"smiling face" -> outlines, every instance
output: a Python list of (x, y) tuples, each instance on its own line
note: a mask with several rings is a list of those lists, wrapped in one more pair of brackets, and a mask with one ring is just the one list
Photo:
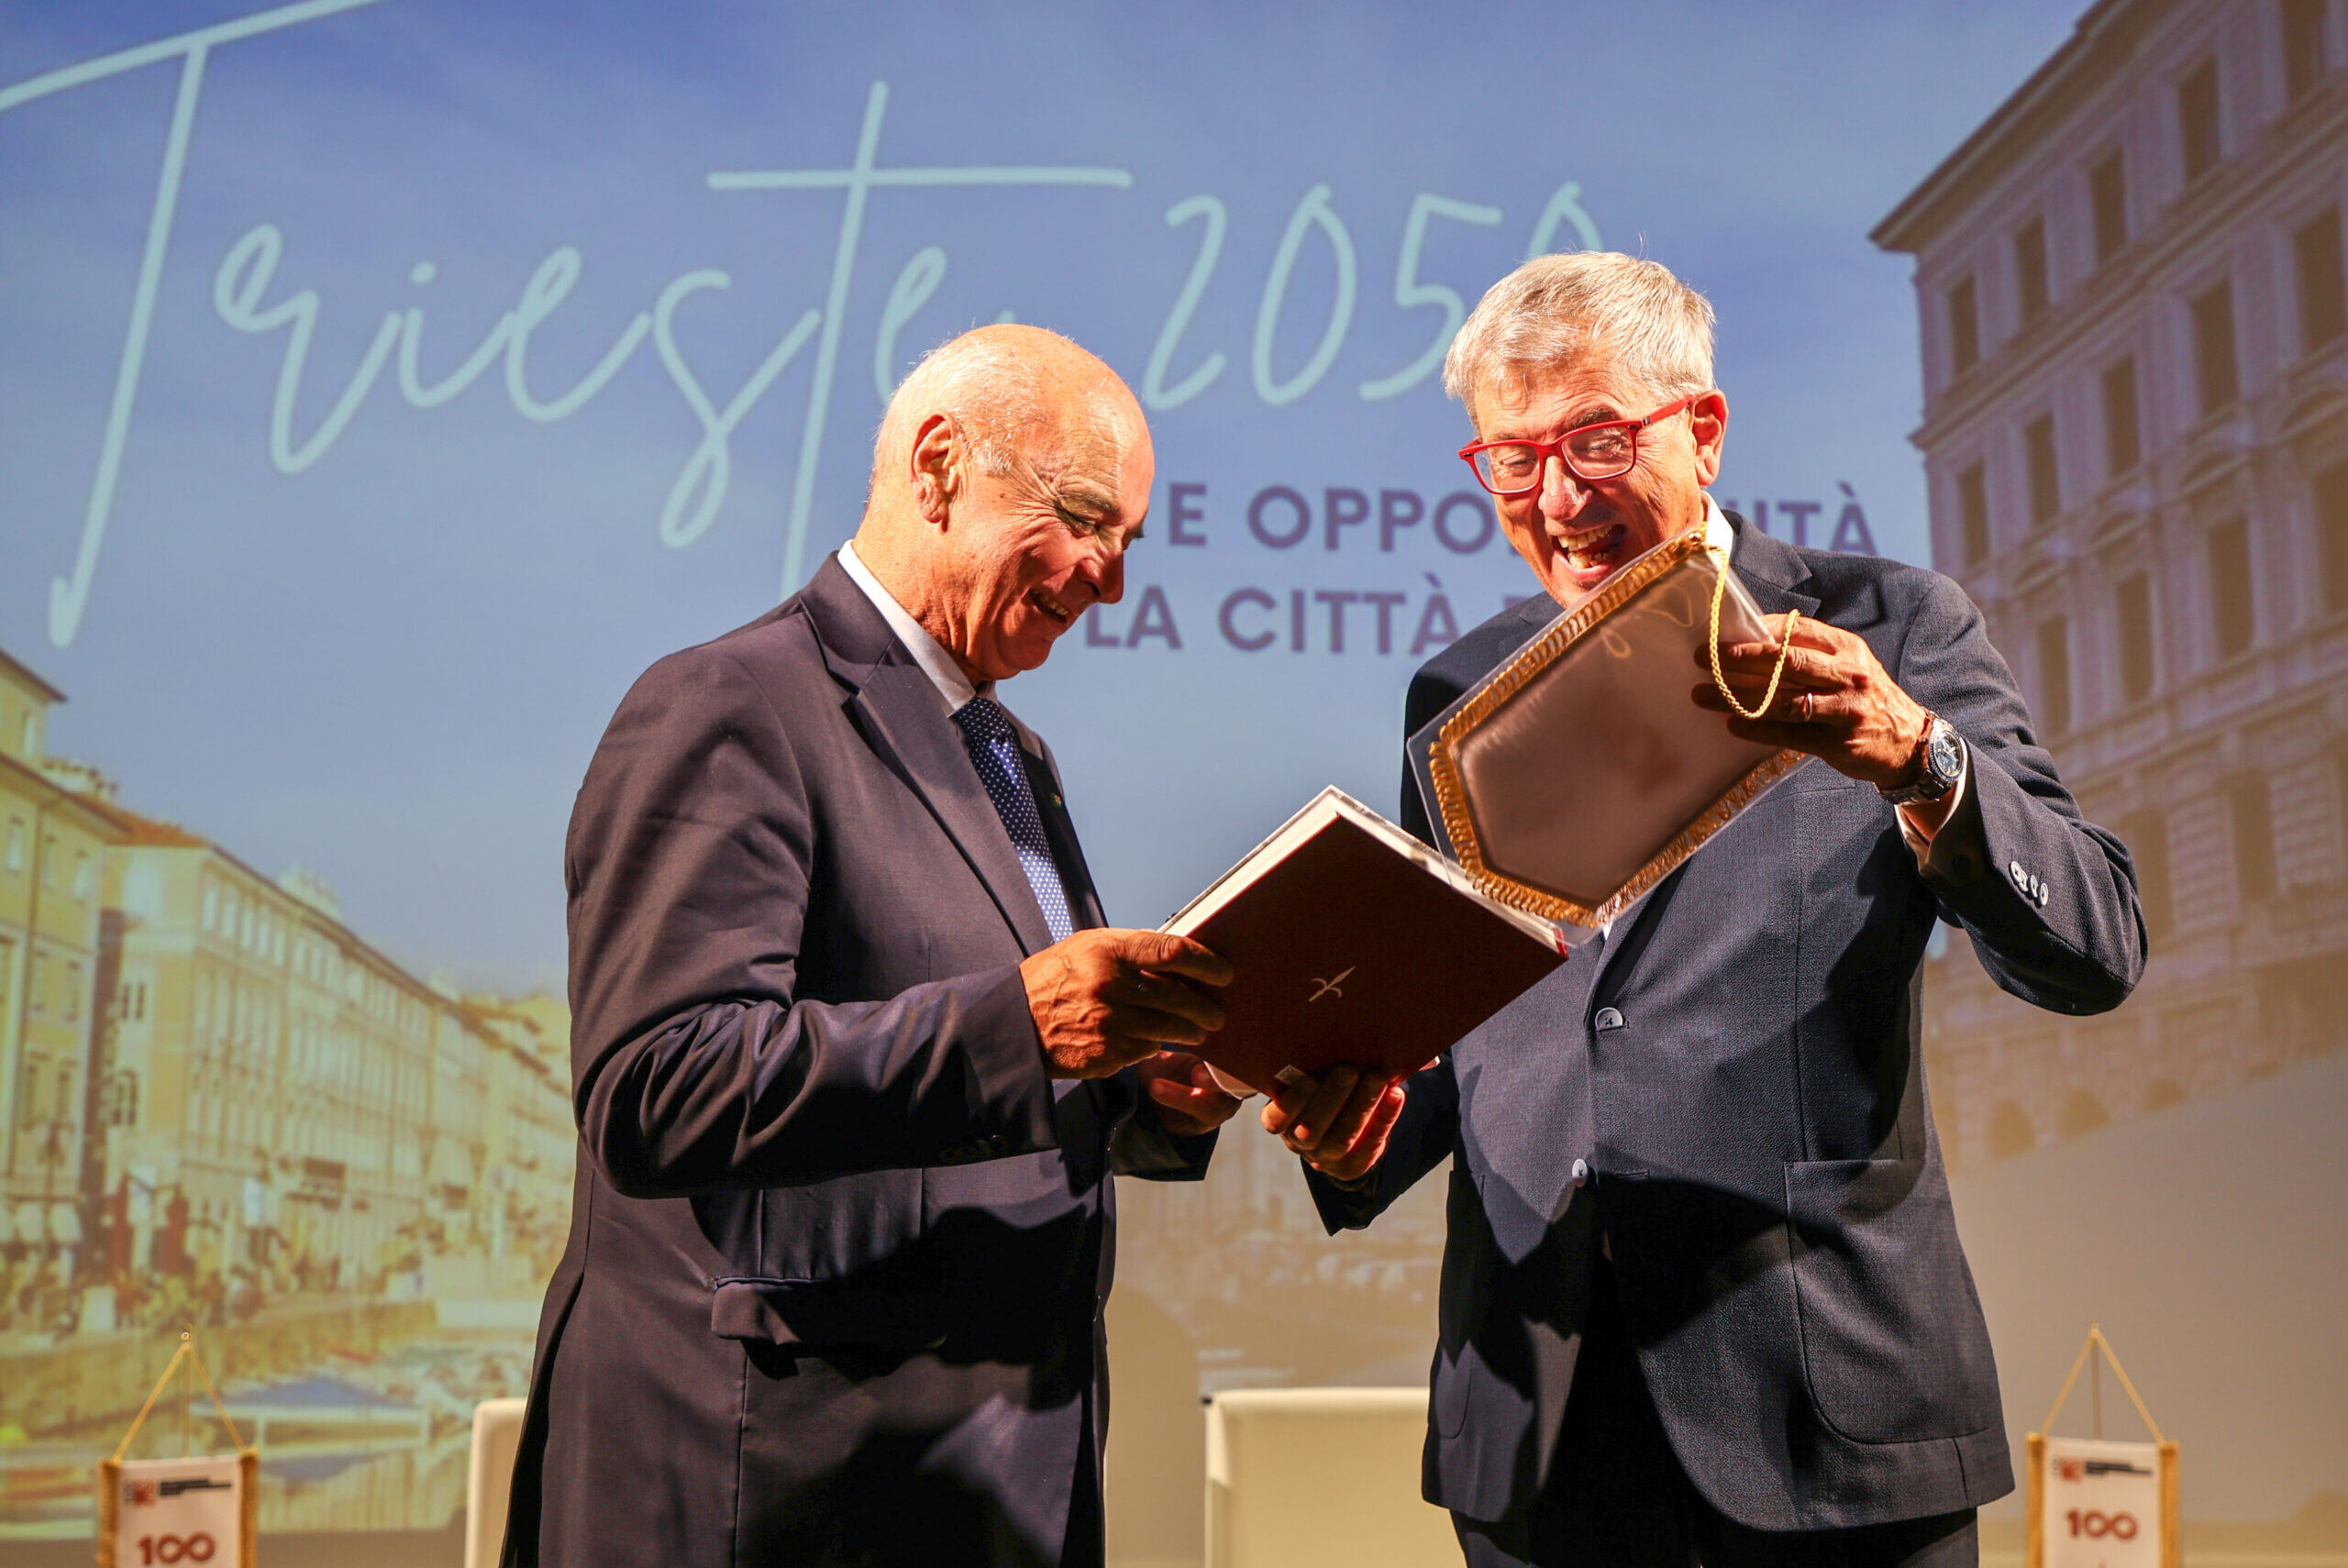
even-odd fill
[[(1526, 494), (1492, 498), (1503, 532), (1553, 599), (1563, 604), (1583, 598), (1620, 567), (1666, 539), (1701, 525), (1704, 489), (1718, 474), (1727, 410), (1724, 399), (1717, 392), (1705, 393), (1690, 409), (1638, 431), (1636, 464), (1614, 479), (1585, 482), (1553, 457), (1545, 465), (1541, 488)], [(1476, 401), (1479, 440), (1552, 440), (1577, 427), (1606, 420), (1643, 418), (1677, 397), (1648, 388), (1600, 346), (1565, 365), (1538, 370), (1523, 384), (1487, 387)]]
[(1054, 427), (1036, 432), (1020, 446), (1004, 475), (985, 474), (972, 462), (946, 528), (947, 578), (937, 602), (947, 630), (938, 638), (975, 680), (1000, 680), (1046, 663), (1055, 643), (1091, 604), (1122, 598), (1124, 552), (1141, 536), (1154, 470), (1154, 451), (1136, 411), (1102, 411), (1077, 398)]
[(1092, 604), (1122, 598), (1124, 552), (1140, 537), (1155, 469), (1146, 420), (1130, 391), (1108, 366), (1065, 337), (1023, 324), (996, 324), (968, 332), (933, 350), (900, 384), (876, 437), (872, 489), (854, 543), (857, 556), (975, 684), (1001, 680), (1045, 663), (1056, 643)]

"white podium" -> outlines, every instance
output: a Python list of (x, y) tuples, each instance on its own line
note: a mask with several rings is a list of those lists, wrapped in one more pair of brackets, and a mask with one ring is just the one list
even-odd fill
[(1205, 1568), (1305, 1568), (1323, 1563), (1365, 1568), (1456, 1568), (1461, 1554), (1447, 1513), (1421, 1499), (1422, 1453), (1426, 1433), (1427, 1393), (1422, 1387), (1239, 1390), (1215, 1396), (1207, 1402)]

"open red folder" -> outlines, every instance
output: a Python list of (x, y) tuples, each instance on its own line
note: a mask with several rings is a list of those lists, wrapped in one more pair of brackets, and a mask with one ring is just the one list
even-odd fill
[(1234, 964), (1235, 979), (1220, 992), (1229, 1021), (1197, 1050), (1226, 1082), (1270, 1094), (1288, 1066), (1315, 1075), (1345, 1063), (1398, 1075), (1416, 1071), (1567, 960), (1556, 926), (1508, 907), (1478, 889), (1467, 872), (1338, 790), (1327, 789), (1160, 929), (1201, 941)]

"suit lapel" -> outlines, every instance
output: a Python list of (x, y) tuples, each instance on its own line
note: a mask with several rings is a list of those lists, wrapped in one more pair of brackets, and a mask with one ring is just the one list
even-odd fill
[(1052, 942), (1041, 911), (997, 812), (988, 799), (958, 728), (946, 712), (936, 686), (889, 631), (886, 623), (835, 559), (827, 559), (802, 595), (832, 673), (852, 690), (851, 705), (864, 734), (880, 757), (923, 801), (986, 889), (1025, 952), (1033, 954)]
[(1811, 580), (1810, 569), (1795, 547), (1750, 527), (1739, 514), (1725, 513), (1737, 540), (1732, 558), (1732, 569), (1766, 615), (1799, 610), (1806, 615), (1815, 615), (1822, 601), (1806, 591)]
[[(1796, 548), (1750, 527), (1738, 513), (1724, 513), (1736, 537), (1730, 566), (1765, 615), (1797, 612), (1814, 616), (1822, 601), (1806, 591), (1811, 574)], [(1600, 956), (1590, 994), (1596, 1006), (1617, 994), (1629, 977), (1627, 968), (1617, 974), (1618, 966), (1634, 966), (1649, 943), (1683, 877), (1685, 862), (1649, 891), (1616, 926)]]

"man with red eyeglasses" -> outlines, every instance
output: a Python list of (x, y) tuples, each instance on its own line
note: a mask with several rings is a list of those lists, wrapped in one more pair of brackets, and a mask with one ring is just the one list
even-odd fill
[[(1734, 733), (1818, 757), (1780, 782), (1546, 979), (1419, 1075), (1395, 1085), (1339, 1071), (1288, 1089), (1262, 1118), (1298, 1152), (1328, 1228), (1362, 1227), (1445, 1159), (1453, 1162), (1423, 1493), (1451, 1510), (1470, 1564), (1947, 1565), (1978, 1562), (1975, 1510), (2012, 1487), (1991, 1346), (1955, 1225), (1922, 1073), (1918, 971), (1935, 918), (1961, 926), (2000, 986), (2037, 1006), (2080, 1014), (2116, 1007), (2141, 976), (2146, 936), (2125, 846), (2078, 815), (1976, 609), (1953, 581), (1893, 561), (1795, 548), (1722, 512), (1704, 491), (1719, 471), (1729, 406), (1711, 381), (1710, 304), (1654, 261), (1587, 252), (1531, 260), (1489, 292), (1451, 347), (1445, 382), (1465, 403), (1478, 436), (1463, 451), (1545, 594), (1476, 628), (1417, 672), (1404, 726), (1411, 734), (1610, 574), (1665, 539), (1699, 529), (1722, 549), (1781, 638), (1796, 611), (1781, 690), (1759, 720), (1723, 716)], [(1757, 643), (1721, 649), (1723, 670), (1747, 709), (1759, 707), (1778, 650)], [(1727, 713), (1706, 672), (1690, 668), (1691, 701)], [(1406, 769), (1403, 822), (1433, 842)]]

